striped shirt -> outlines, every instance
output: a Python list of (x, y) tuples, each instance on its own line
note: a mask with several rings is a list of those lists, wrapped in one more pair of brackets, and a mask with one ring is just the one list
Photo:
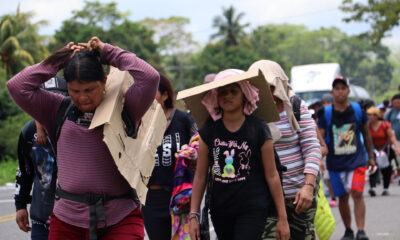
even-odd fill
[(301, 112), (299, 124), (300, 128), (297, 132), (293, 131), (290, 124), (285, 111), (280, 113), (280, 120), (273, 123), (278, 127), (282, 135), (281, 139), (275, 142), (274, 146), (280, 158), (281, 164), (287, 167), (287, 171), (283, 172), (283, 187), (285, 198), (295, 198), (297, 192), (303, 187), (306, 173), (317, 176), (319, 171), (320, 161), (321, 157), (320, 146), (317, 136), (315, 122), (312, 118), (303, 100), (301, 106)]
[[(91, 193), (117, 196), (127, 192), (131, 189), (129, 184), (120, 173), (103, 139), (103, 126), (93, 129), (79, 125), (67, 119), (63, 124), (57, 144), (58, 180), (61, 188), (69, 192), (80, 194)], [(18, 106), (37, 120), (45, 127), (52, 141), (54, 141), (56, 115), (63, 98), (63, 96), (43, 90), (39, 88), (42, 83), (55, 76), (60, 69), (41, 63), (26, 68), (13, 77), (7, 84), (8, 90)], [(134, 54), (106, 43), (101, 53), (102, 62), (127, 71), (134, 77), (135, 81), (125, 94), (125, 107), (134, 121), (141, 118), (153, 101), (156, 93), (159, 80), (159, 75), (157, 71)], [(83, 228), (89, 228), (89, 208), (87, 204), (61, 199), (55, 202), (54, 213), (61, 220), (71, 225)], [(104, 207), (107, 226), (113, 225), (119, 222), (133, 211), (137, 206), (132, 199), (115, 199), (106, 203)], [(99, 227), (103, 227), (104, 223), (99, 223)]]

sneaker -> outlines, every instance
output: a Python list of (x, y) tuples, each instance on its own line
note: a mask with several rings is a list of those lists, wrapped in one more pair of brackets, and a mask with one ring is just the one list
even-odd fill
[(336, 200), (332, 200), (329, 202), (329, 206), (332, 207), (337, 207), (337, 203)]
[(350, 229), (346, 229), (344, 236), (340, 239), (342, 240), (354, 240), (354, 232)]
[(383, 190), (382, 195), (382, 196), (386, 196), (390, 195), (388, 190)]
[(376, 195), (376, 193), (374, 189), (371, 189), (367, 192), (369, 193), (371, 197), (375, 197)]
[(356, 236), (356, 240), (369, 240), (369, 239), (366, 234), (365, 231), (361, 230), (358, 230)]

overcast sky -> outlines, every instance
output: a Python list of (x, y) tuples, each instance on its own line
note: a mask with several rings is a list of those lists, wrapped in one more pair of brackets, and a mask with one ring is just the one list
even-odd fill
[[(181, 16), (189, 18), (191, 22), (187, 29), (191, 32), (196, 40), (203, 43), (207, 41), (210, 35), (216, 32), (212, 27), (212, 21), (215, 16), (221, 15), (223, 7), (228, 7), (232, 5), (238, 10), (245, 13), (243, 23), (250, 23), (252, 28), (261, 25), (273, 23), (280, 23), (303, 24), (312, 30), (324, 27), (337, 27), (350, 35), (359, 33), (368, 29), (368, 25), (359, 23), (353, 23), (349, 24), (342, 21), (344, 15), (339, 9), (342, 0), (227, 0), (119, 0), (118, 2), (118, 10), (123, 11), (130, 11), (129, 19), (133, 21), (137, 21), (147, 17), (154, 18), (159, 18), (173, 16)], [(60, 28), (62, 21), (72, 17), (71, 11), (81, 9), (84, 5), (84, 0), (22, 0), (16, 1), (4, 0), (0, 0), (0, 15), (11, 13), (15, 13), (18, 3), (21, 3), (21, 11), (34, 11), (36, 14), (32, 21), (48, 20), (50, 24), (46, 27), (40, 29), (40, 34), (54, 34), (56, 29)], [(392, 33), (392, 37), (385, 39), (383, 42), (391, 45), (400, 43), (400, 31), (398, 27)], [(99, 0), (102, 2), (111, 2), (108, 0)]]

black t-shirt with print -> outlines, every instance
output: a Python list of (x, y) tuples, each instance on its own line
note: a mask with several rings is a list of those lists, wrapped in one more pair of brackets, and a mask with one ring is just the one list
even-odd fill
[(158, 148), (155, 156), (156, 160), (154, 169), (148, 185), (159, 185), (172, 186), (175, 164), (176, 160), (174, 155), (184, 144), (188, 144), (191, 137), (197, 130), (196, 126), (193, 119), (190, 114), (183, 112), (179, 110), (176, 110), (170, 124), (166, 130), (161, 144)]
[(252, 116), (246, 116), (245, 121), (239, 130), (235, 132), (231, 132), (226, 129), (221, 119), (215, 122), (210, 120), (200, 129), (199, 133), (202, 140), (208, 145), (209, 156), (209, 163), (212, 167), (213, 175), (213, 184), (211, 198), (210, 210), (213, 215), (235, 215), (241, 212), (252, 210), (266, 211), (272, 202), (270, 194), (265, 178), (261, 155), (261, 148), (265, 141), (272, 138), (267, 124), (262, 120)]

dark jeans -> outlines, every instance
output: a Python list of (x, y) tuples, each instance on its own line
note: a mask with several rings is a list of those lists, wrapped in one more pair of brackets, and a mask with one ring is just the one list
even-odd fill
[(150, 188), (147, 194), (146, 204), (142, 208), (142, 213), (144, 218), (144, 222), (145, 228), (150, 240), (162, 240), (171, 239), (171, 230), (172, 232), (171, 218), (169, 210), (169, 205), (172, 192), (160, 189), (161, 190), (151, 190)]
[[(383, 169), (379, 169), (381, 172), (383, 181), (383, 185), (385, 189), (389, 189), (388, 188), (390, 184), (390, 180), (392, 172), (392, 167), (390, 164), (389, 167)], [(374, 174), (370, 175), (369, 180), (371, 189), (372, 188), (376, 187), (376, 180), (378, 172), (377, 170)]]
[(49, 226), (46, 227), (45, 225), (41, 224), (32, 224), (31, 233), (31, 239), (34, 240), (48, 240), (49, 232)]
[(241, 240), (246, 239), (257, 240), (261, 239), (262, 234), (266, 223), (267, 214), (265, 210), (256, 211), (254, 210), (252, 211), (234, 216), (214, 216), (211, 213), (211, 219), (214, 226), (215, 231), (219, 240)]

